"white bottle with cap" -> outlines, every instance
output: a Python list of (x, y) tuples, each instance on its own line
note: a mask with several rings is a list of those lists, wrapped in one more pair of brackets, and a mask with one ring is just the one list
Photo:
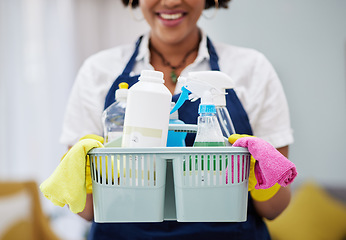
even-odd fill
[(172, 95), (169, 90), (164, 84), (163, 73), (158, 71), (148, 70), (143, 70), (139, 78), (139, 81), (130, 88), (128, 92), (127, 105), (125, 115), (123, 136), (122, 143), (122, 147), (164, 147), (166, 146), (170, 113)]

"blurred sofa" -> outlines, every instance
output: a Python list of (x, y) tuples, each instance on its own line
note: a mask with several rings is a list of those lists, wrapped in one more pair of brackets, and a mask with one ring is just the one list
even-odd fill
[(23, 182), (0, 182), (0, 240), (18, 240), (22, 239), (29, 240), (58, 240), (58, 238), (52, 230), (48, 219), (43, 213), (40, 202), (37, 184), (33, 181), (27, 181)]
[(316, 183), (311, 181), (303, 184), (293, 191), (291, 203), (283, 213), (273, 221), (266, 221), (273, 240), (346, 240), (346, 187), (323, 187)]

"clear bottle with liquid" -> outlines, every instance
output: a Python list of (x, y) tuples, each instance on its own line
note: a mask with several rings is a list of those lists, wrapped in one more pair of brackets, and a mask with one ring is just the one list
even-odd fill
[[(215, 105), (209, 104), (201, 104), (199, 107), (199, 115), (197, 124), (198, 128), (196, 136), (193, 147), (215, 147), (226, 146), (222, 132), (218, 121), (216, 115), (216, 110)], [(206, 161), (207, 161), (207, 170), (216, 170), (216, 156), (212, 156), (213, 160), (208, 154)], [(204, 169), (204, 159), (202, 156), (201, 163), (203, 171)], [(220, 166), (221, 169), (221, 163)]]
[(102, 116), (102, 120), (104, 129), (104, 142), (112, 145), (112, 147), (120, 147), (122, 142), (123, 130), (125, 114), (127, 102), (128, 84), (124, 82), (119, 84), (119, 89), (116, 90), (115, 95), (115, 102), (105, 109)]
[(218, 121), (216, 115), (216, 109), (214, 105), (205, 105), (201, 104), (199, 107), (199, 111), (198, 124), (197, 122), (198, 128), (196, 136), (193, 147), (204, 147), (221, 146), (225, 146), (225, 143), (223, 135)]

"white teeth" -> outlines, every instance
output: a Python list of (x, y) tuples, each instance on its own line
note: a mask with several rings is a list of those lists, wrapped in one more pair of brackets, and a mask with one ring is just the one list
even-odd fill
[(175, 14), (160, 14), (160, 15), (163, 19), (170, 20), (174, 20), (179, 18), (182, 17), (183, 14), (182, 13), (179, 13)]

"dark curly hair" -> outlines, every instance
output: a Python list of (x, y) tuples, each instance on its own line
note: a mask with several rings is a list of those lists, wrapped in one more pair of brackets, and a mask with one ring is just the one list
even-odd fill
[[(219, 6), (219, 8), (228, 8), (228, 3), (232, 0), (218, 0)], [(206, 0), (205, 9), (209, 9), (210, 8), (215, 7), (215, 0)], [(132, 7), (134, 8), (138, 7), (139, 3), (139, 0), (133, 0)], [(128, 6), (129, 2), (129, 0), (122, 0), (123, 4), (126, 6)]]

